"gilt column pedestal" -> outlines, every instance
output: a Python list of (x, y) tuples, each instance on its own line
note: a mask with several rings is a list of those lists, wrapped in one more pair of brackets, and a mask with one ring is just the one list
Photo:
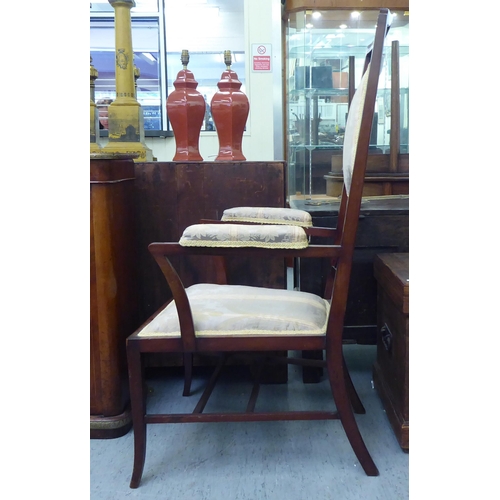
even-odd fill
[(136, 7), (135, 0), (108, 0), (109, 4), (115, 9), (115, 64), (116, 98), (108, 107), (108, 124), (109, 135), (108, 143), (102, 148), (105, 153), (131, 154), (135, 155), (136, 161), (143, 162), (153, 160), (152, 151), (145, 143), (143, 110), (136, 98), (134, 73), (131, 18), (131, 8)]
[(100, 151), (101, 147), (99, 143), (99, 138), (98, 111), (95, 102), (95, 81), (98, 77), (98, 72), (92, 64), (92, 57), (90, 57), (90, 153), (96, 153)]

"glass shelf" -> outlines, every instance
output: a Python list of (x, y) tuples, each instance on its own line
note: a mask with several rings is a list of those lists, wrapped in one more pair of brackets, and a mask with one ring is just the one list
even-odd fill
[(348, 88), (332, 89), (334, 88), (304, 88), (302, 89), (295, 89), (289, 90), (289, 96), (292, 100), (294, 97), (298, 98), (302, 96), (312, 98), (310, 97), (323, 96), (342, 96), (347, 95)]
[[(361, 11), (356, 18), (350, 10), (334, 9), (314, 11), (305, 10), (288, 13), (286, 36), (286, 151), (288, 166), (288, 196), (304, 196), (308, 198), (325, 194), (327, 190), (325, 176), (331, 172), (333, 157), (343, 154), (343, 138), (349, 106), (349, 86), (354, 89), (358, 86), (361, 79), (367, 47), (373, 40), (378, 10)], [(370, 147), (371, 153), (388, 154), (390, 146), (391, 106), (391, 66), (392, 40), (399, 40), (400, 122), (400, 152), (408, 153), (408, 37), (409, 19), (404, 12), (394, 12), (395, 17), (384, 48), (384, 61), (379, 83)]]

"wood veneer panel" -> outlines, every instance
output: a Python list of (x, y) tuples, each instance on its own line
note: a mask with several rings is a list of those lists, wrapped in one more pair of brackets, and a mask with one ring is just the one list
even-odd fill
[[(186, 227), (197, 223), (204, 218), (220, 219), (225, 208), (246, 205), (280, 207), (285, 207), (285, 162), (153, 162), (149, 163), (136, 163), (135, 200), (138, 242), (138, 256), (140, 303), (140, 312), (143, 322), (171, 296), (164, 277), (146, 248), (153, 241), (177, 241)], [(258, 283), (278, 287), (284, 287), (284, 269), (281, 261), (259, 265), (254, 262), (251, 266), (244, 258), (230, 263), (230, 274), (237, 277), (244, 284)], [(214, 278), (213, 270), (202, 259), (194, 257), (179, 263), (179, 274), (185, 286), (202, 281), (209, 281)]]
[(91, 269), (90, 275), (91, 291), (91, 361), (91, 414), (106, 417), (114, 417), (123, 413), (128, 400), (125, 349), (125, 340), (137, 327), (137, 269), (133, 195), (134, 168), (132, 160), (118, 159), (116, 160), (91, 160), (90, 175), (91, 217), (90, 221), (91, 245), (90, 259)]

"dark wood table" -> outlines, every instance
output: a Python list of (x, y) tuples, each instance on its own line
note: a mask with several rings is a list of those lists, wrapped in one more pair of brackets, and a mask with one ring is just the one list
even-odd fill
[[(374, 259), (378, 253), (409, 252), (409, 195), (399, 195), (397, 196), (369, 197), (363, 199), (359, 221), (345, 321), (344, 336), (345, 342), (376, 345), (377, 341), (377, 283), (374, 277)], [(312, 198), (319, 204), (308, 204), (307, 200), (291, 198), (290, 207), (308, 211), (312, 216), (314, 226), (333, 227), (337, 224), (339, 201), (331, 198), (325, 203), (326, 198)], [(300, 284), (302, 290), (322, 294), (329, 264), (311, 260), (300, 262)], [(317, 382), (319, 369), (307, 368), (304, 372), (304, 381)], [(313, 239), (312, 243), (321, 243), (320, 239)]]

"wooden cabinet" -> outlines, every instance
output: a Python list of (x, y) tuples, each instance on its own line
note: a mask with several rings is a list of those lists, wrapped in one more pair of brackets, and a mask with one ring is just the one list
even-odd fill
[[(156, 162), (135, 164), (135, 202), (136, 206), (140, 300), (141, 321), (146, 321), (170, 296), (166, 281), (158, 266), (148, 251), (148, 244), (157, 241), (178, 241), (187, 226), (199, 223), (200, 219), (220, 219), (225, 209), (240, 206), (285, 207), (285, 162), (224, 161), (220, 162)], [(266, 286), (280, 288), (285, 287), (285, 274), (282, 260), (255, 263), (244, 257), (228, 262), (230, 276), (237, 276), (239, 284)], [(180, 261), (177, 268), (185, 287), (197, 282), (208, 282), (216, 277), (212, 270), (200, 256)]]
[[(178, 241), (187, 226), (198, 223), (202, 219), (220, 219), (225, 209), (240, 206), (285, 207), (285, 185), (286, 165), (283, 161), (256, 162), (248, 161), (194, 162), (151, 162), (135, 164), (135, 204), (137, 227), (139, 281), (139, 307), (141, 322), (145, 321), (171, 297), (166, 281), (158, 266), (148, 251), (148, 244), (157, 241)], [(229, 278), (236, 278), (238, 284), (265, 286), (275, 288), (285, 288), (285, 272), (283, 259), (276, 259), (256, 262), (252, 259), (240, 257), (228, 261)], [(210, 282), (215, 279), (214, 269), (207, 265), (207, 260), (202, 257), (192, 257), (176, 261), (176, 268), (185, 286), (201, 282)], [(160, 368), (182, 364), (182, 356), (151, 353), (145, 363), (150, 368)], [(287, 382), (287, 365), (276, 365), (263, 377), (266, 382)], [(209, 360), (195, 358), (194, 363), (206, 364)]]
[[(373, 274), (374, 258), (379, 253), (408, 252), (409, 248), (409, 196), (396, 196), (368, 197), (363, 199), (357, 233), (345, 320), (344, 339), (349, 342), (356, 342), (362, 344), (377, 344), (377, 283)], [(328, 270), (328, 263), (314, 260), (300, 262), (300, 285), (302, 290), (319, 294), (323, 291)], [(305, 210), (311, 213), (314, 226), (336, 227), (339, 205), (338, 201), (315, 205), (308, 205), (305, 200), (295, 200), (290, 202), (291, 207)], [(313, 238), (311, 242), (322, 243), (321, 239)]]
[[(376, 344), (377, 340), (377, 284), (373, 274), (373, 264), (375, 256), (382, 252), (407, 252), (409, 247), (409, 196), (365, 197), (362, 201), (348, 295), (344, 324), (343, 338), (345, 343)], [(311, 214), (314, 226), (325, 227), (336, 227), (340, 202), (335, 198), (313, 198), (312, 203), (302, 199), (291, 199), (290, 204), (291, 208), (306, 210)], [(327, 275), (329, 271), (329, 263), (316, 260), (301, 260), (299, 273), (301, 290), (322, 295), (324, 289)], [(303, 381), (307, 383), (318, 383), (324, 371), (320, 368), (306, 366), (303, 370)], [(324, 243), (324, 239), (313, 237), (310, 242), (318, 244)], [(314, 354), (308, 353), (303, 354), (321, 359), (323, 353), (319, 352)]]
[(377, 254), (374, 264), (374, 272), (378, 285), (378, 322), (377, 355), (373, 370), (374, 383), (383, 403), (386, 413), (400, 445), (404, 451), (409, 451), (409, 259), (408, 253)]
[(125, 353), (125, 339), (138, 327), (137, 314), (137, 261), (134, 216), (134, 162), (129, 155), (98, 155), (90, 161), (90, 428), (91, 438), (110, 438), (122, 436), (131, 428), (131, 418), (128, 406), (128, 389)]

